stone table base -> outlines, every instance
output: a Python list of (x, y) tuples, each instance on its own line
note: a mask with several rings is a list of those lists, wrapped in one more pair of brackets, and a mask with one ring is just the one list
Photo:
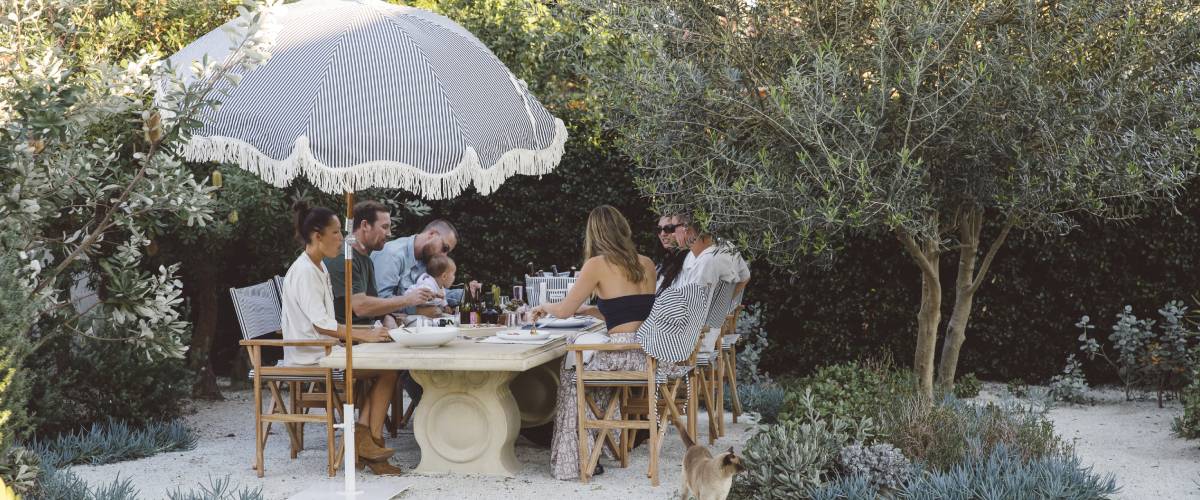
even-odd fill
[(518, 373), (509, 371), (412, 370), (411, 375), (425, 390), (413, 416), (414, 435), (421, 449), (421, 459), (416, 472), (434, 473), (447, 472), (492, 474), (515, 476), (522, 468), (515, 455), (514, 444), (521, 422), (521, 414), (508, 384)]

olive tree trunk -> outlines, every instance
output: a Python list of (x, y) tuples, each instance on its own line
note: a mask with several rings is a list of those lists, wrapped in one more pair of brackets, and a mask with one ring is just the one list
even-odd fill
[(978, 252), (984, 216), (983, 210), (973, 208), (960, 218), (957, 224), (959, 232), (959, 262), (956, 279), (955, 292), (955, 300), (943, 345), (942, 354), (938, 371), (938, 383), (949, 389), (953, 388), (956, 375), (956, 370), (961, 348), (965, 340), (965, 333), (972, 310), (973, 300), (984, 280), (997, 251), (1003, 244), (1013, 225), (1011, 218), (1005, 225), (998, 236), (991, 244), (985, 257), (977, 270)]
[(937, 337), (941, 316), (941, 289), (939, 265), (941, 249), (937, 240), (923, 240), (918, 242), (911, 234), (901, 231), (896, 235), (922, 272), (922, 288), (920, 308), (918, 314), (918, 323), (917, 340), (914, 357), (914, 370), (918, 377), (921, 391), (929, 398), (933, 396), (934, 367)]

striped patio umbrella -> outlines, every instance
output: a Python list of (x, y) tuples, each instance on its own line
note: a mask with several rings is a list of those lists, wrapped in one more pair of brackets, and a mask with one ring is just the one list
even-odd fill
[[(213, 94), (222, 104), (198, 117), (203, 125), (181, 151), (188, 160), (234, 163), (281, 188), (302, 174), (323, 192), (342, 193), (368, 188), (400, 188), (428, 199), (449, 199), (473, 184), (480, 193), (487, 195), (513, 174), (539, 175), (550, 172), (560, 160), (568, 133), (561, 121), (552, 116), (488, 48), (465, 29), (445, 17), (420, 9), (370, 0), (356, 1), (308, 0), (273, 8), (272, 20), (277, 33), (269, 61), (241, 75), (237, 86), (222, 81), (213, 92), (230, 91), (228, 96)], [(193, 60), (227, 58), (233, 43), (221, 28), (199, 38), (169, 59), (182, 77), (189, 79)]]
[[(567, 132), (561, 120), (554, 118), (482, 42), (453, 21), (421, 9), (391, 5), (375, 0), (344, 1), (307, 0), (271, 8), (269, 26), (274, 39), (269, 60), (249, 70), (233, 72), (240, 83), (218, 82), (209, 96), (221, 104), (197, 117), (203, 124), (180, 150), (187, 160), (233, 163), (282, 188), (301, 175), (325, 192), (346, 194), (348, 233), (354, 191), (367, 188), (398, 188), (431, 200), (451, 198), (472, 185), (483, 195), (494, 191), (504, 180), (516, 174), (538, 175), (550, 172), (561, 159)], [(234, 43), (222, 27), (201, 37), (169, 58), (182, 80), (193, 81), (192, 63), (204, 60), (222, 61), (229, 57)], [(346, 439), (347, 491), (354, 491), (352, 423), (343, 427)], [(351, 310), (351, 236), (345, 247), (346, 311)], [(352, 344), (346, 343), (347, 403), (353, 403)], [(352, 404), (344, 414), (353, 415)]]

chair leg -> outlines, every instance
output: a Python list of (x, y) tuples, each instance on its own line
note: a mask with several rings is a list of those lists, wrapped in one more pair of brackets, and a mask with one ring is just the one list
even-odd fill
[(725, 388), (725, 379), (726, 373), (724, 356), (722, 351), (717, 349), (718, 357), (716, 361), (715, 394), (715, 400), (718, 437), (723, 437), (725, 434), (724, 418), (725, 408), (724, 400)]
[(403, 387), (407, 375), (403, 375), (398, 377), (393, 389), (392, 397), (390, 403), (390, 408), (386, 420), (386, 426), (390, 435), (394, 438), (398, 435), (398, 429), (405, 424), (403, 423), (404, 396)]
[(335, 455), (335, 442), (333, 401), (336, 395), (331, 373), (327, 372), (325, 378), (325, 404), (326, 419), (325, 423), (327, 438), (327, 471), (330, 478), (336, 476)]
[(732, 421), (737, 424), (739, 416), (742, 412), (742, 407), (740, 401), (737, 383), (737, 356), (736, 345), (730, 347), (727, 358), (727, 363), (728, 367), (727, 371), (727, 375), (730, 386), (732, 403)]
[(577, 390), (576, 394), (577, 412), (577, 421), (579, 473), (580, 481), (585, 484), (590, 480), (589, 471), (586, 466), (586, 461), (585, 457), (589, 456), (588, 443), (588, 435), (586, 426), (587, 406), (585, 402), (587, 395), (583, 382), (583, 372), (582, 353), (576, 353), (576, 378)]
[(687, 383), (689, 384), (687, 408), (687, 423), (689, 436), (694, 440), (698, 439), (697, 426), (697, 421), (698, 415), (697, 411), (698, 403), (698, 383), (696, 373), (689, 375)]
[(700, 369), (700, 376), (702, 388), (702, 395), (708, 417), (709, 437), (709, 444), (713, 445), (717, 437), (716, 418), (715, 412), (713, 374), (711, 366)]
[[(262, 383), (260, 374), (261, 366), (255, 366), (254, 388), (255, 408), (255, 435), (256, 441), (255, 468), (257, 477), (262, 478), (264, 475), (264, 437), (262, 416)], [(251, 358), (257, 363), (260, 358), (257, 352), (253, 352)], [(258, 350), (256, 345), (253, 350)]]

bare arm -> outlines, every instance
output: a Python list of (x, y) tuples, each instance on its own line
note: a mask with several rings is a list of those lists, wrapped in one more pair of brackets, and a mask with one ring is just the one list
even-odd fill
[(569, 317), (580, 311), (584, 311), (591, 308), (581, 308), (586, 299), (595, 291), (599, 282), (599, 263), (596, 257), (585, 262), (577, 277), (576, 281), (563, 301), (559, 302), (540, 305), (533, 310), (533, 317), (535, 321), (548, 314), (560, 318)]
[[(352, 337), (355, 342), (385, 342), (391, 340), (385, 328), (360, 328), (352, 328)], [(345, 325), (339, 325), (336, 330), (328, 330), (315, 325), (314, 328), (318, 333), (346, 342)]]
[(417, 288), (412, 291), (403, 295), (384, 298), (368, 296), (364, 293), (356, 293), (351, 296), (351, 305), (355, 316), (364, 317), (382, 316), (410, 306), (415, 306), (426, 303), (433, 298), (435, 292), (422, 288)]

